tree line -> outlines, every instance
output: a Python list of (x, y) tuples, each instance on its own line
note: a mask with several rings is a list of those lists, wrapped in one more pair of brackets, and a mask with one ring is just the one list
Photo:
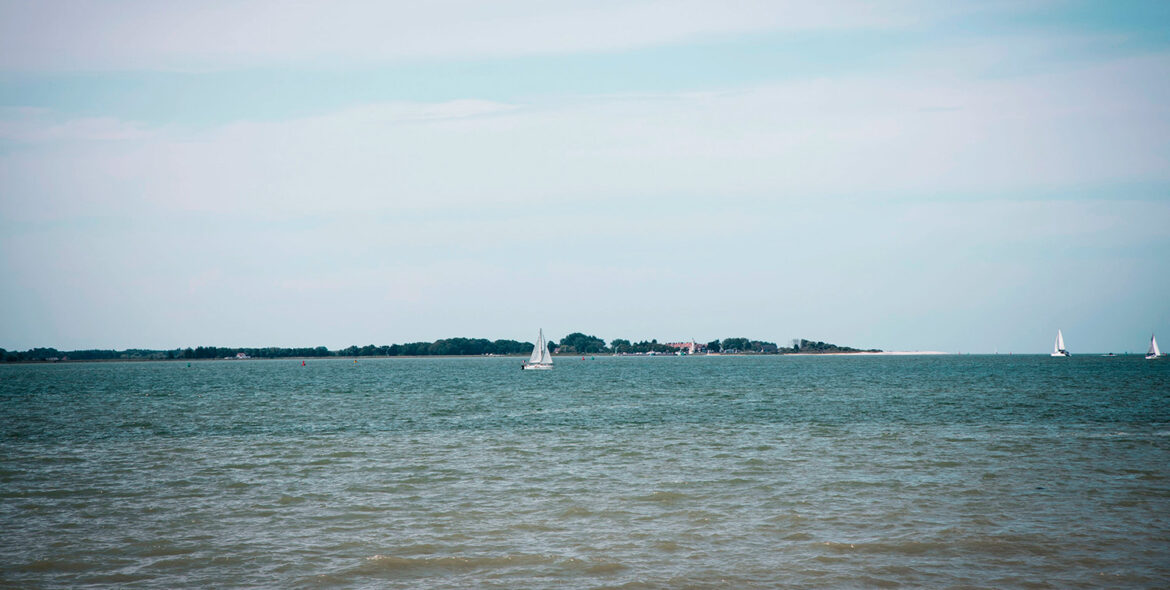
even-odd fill
[(0, 362), (11, 362), (75, 360), (79, 361), (98, 360), (189, 360), (235, 358), (240, 352), (251, 358), (332, 357), (399, 356), (468, 356), (529, 354), (533, 347), (533, 343), (510, 340), (494, 340), (467, 338), (451, 338), (428, 342), (418, 342), (388, 345), (351, 346), (343, 349), (331, 350), (324, 346), (297, 348), (275, 347), (228, 347), (202, 346), (163, 350), (131, 349), (122, 350), (98, 349), (63, 351), (53, 348), (34, 348), (24, 351), (10, 351), (0, 348)]
[[(332, 351), (324, 346), (297, 348), (273, 347), (227, 347), (203, 346), (161, 350), (139, 349), (92, 349), (63, 351), (53, 348), (34, 348), (24, 351), (10, 351), (0, 348), (0, 362), (119, 360), (185, 360), (235, 358), (240, 352), (252, 358), (442, 356), (528, 355), (534, 346), (531, 342), (474, 338), (450, 338), (433, 341), (385, 345), (352, 346)], [(614, 353), (623, 354), (672, 353), (678, 350), (656, 340), (634, 342), (619, 338), (608, 343), (595, 336), (574, 332), (557, 341), (548, 341), (550, 351), (557, 354), (585, 354)], [(745, 338), (728, 338), (709, 342), (700, 347), (710, 352), (760, 354), (864, 352), (858, 349), (804, 339), (794, 340), (791, 347), (779, 347), (776, 343)], [(873, 349), (865, 352), (879, 352)]]

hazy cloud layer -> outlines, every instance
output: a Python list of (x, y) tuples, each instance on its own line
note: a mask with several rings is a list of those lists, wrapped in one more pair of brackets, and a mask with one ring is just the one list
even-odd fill
[(25, 146), (1, 157), (7, 183), (17, 191), (5, 199), (14, 212), (34, 218), (75, 213), (78, 206), (216, 211), (231, 210), (263, 215), (302, 214), (342, 209), (439, 208), (484, 203), (532, 203), (575, 199), (667, 201), (680, 198), (750, 198), (764, 203), (832, 196), (865, 199), (1052, 191), (1114, 182), (1170, 182), (1169, 98), (1170, 57), (1158, 56), (1101, 63), (1068, 72), (1001, 79), (957, 78), (925, 74), (875, 78), (866, 76), (794, 82), (720, 92), (582, 97), (571, 102), (508, 104), (477, 100), (373, 104), (315, 117), (275, 122), (239, 122), (193, 133), (104, 118), (54, 121), (18, 110), (0, 124), (0, 136)]
[(147, 68), (196, 69), (298, 63), (325, 65), (337, 62), (492, 57), (589, 51), (611, 51), (692, 40), (703, 37), (769, 31), (896, 27), (955, 11), (930, 2), (909, 1), (888, 3), (879, 9), (869, 2), (842, 0), (831, 2), (769, 1), (736, 2), (734, 6), (707, 0), (602, 2), (588, 1), (550, 2), (527, 0), (488, 3), (464, 0), (425, 2), (279, 2), (270, 0), (197, 2), (107, 1), (83, 0), (69, 3), (67, 10), (56, 4), (7, 0), (0, 5), (0, 69), (110, 70)]

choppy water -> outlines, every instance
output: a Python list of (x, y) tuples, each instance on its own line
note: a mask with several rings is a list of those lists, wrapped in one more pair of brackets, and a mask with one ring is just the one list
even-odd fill
[(438, 588), (1165, 587), (1170, 579), (1170, 361), (1119, 358), (977, 357), (830, 357), (560, 358), (553, 372), (520, 372), (518, 359), (393, 359), (274, 361), (0, 366), (0, 585), (8, 587), (273, 587)]

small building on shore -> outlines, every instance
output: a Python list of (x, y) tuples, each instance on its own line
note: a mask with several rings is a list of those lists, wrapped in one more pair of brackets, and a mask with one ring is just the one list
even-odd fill
[(706, 351), (706, 345), (697, 343), (693, 339), (688, 342), (677, 342), (665, 343), (665, 345), (679, 352), (690, 354), (702, 353)]

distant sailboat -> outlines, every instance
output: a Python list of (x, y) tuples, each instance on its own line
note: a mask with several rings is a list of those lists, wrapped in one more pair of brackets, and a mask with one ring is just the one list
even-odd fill
[(1163, 355), (1160, 351), (1154, 335), (1151, 335), (1151, 339), (1149, 349), (1145, 357), (1147, 359), (1155, 359)]
[(553, 367), (553, 361), (541, 329), (539, 335), (538, 340), (528, 361), (521, 367), (525, 370), (551, 370)]
[(1061, 330), (1058, 329), (1058, 333), (1054, 345), (1054, 350), (1050, 356), (1055, 357), (1067, 357), (1072, 355), (1066, 350)]

